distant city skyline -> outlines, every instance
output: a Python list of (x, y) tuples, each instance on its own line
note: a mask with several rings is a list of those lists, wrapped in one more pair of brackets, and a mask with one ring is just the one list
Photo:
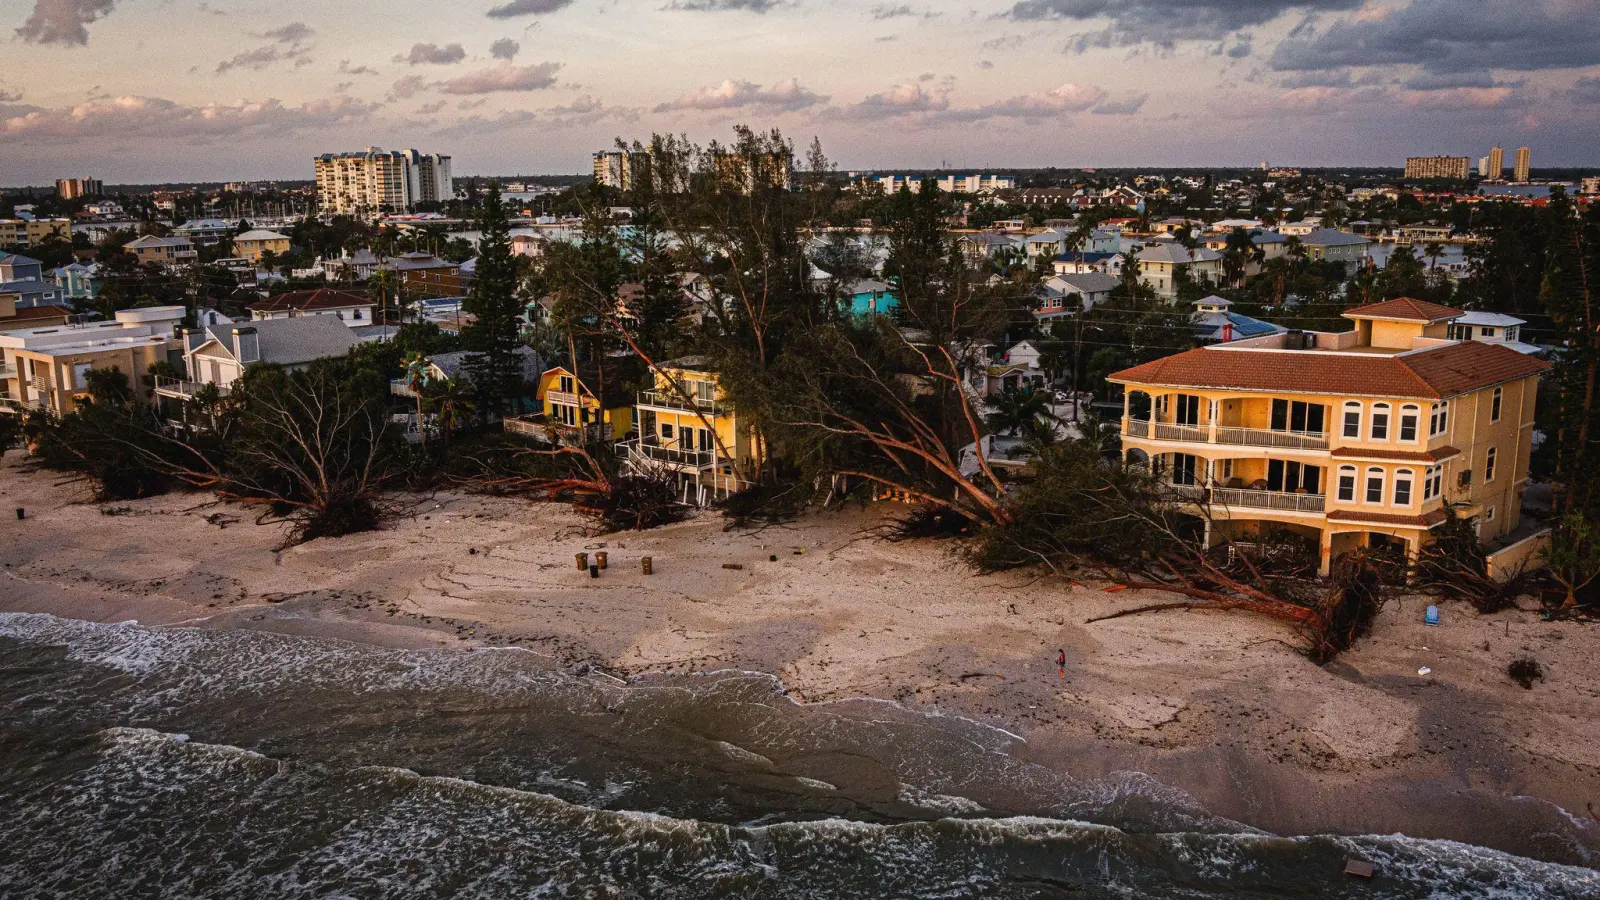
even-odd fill
[(653, 131), (681, 132), (700, 142), (729, 139), (734, 123), (780, 128), (802, 148), (816, 135), (840, 168), (1021, 168), (1051, 166), (1400, 166), (1406, 156), (1457, 155), (1477, 160), (1493, 145), (1535, 148), (1538, 168), (1600, 165), (1600, 20), (1587, 0), (1195, 0), (1044, 0), (862, 4), (837, 0), (475, 0), (446, 6), (417, 0), (251, 3), (215, 0), (25, 0), (4, 6), (10, 64), (0, 74), (0, 185), (44, 184), (88, 171), (110, 183), (312, 178), (314, 156), (365, 148), (427, 147), (453, 156), (456, 173), (583, 173), (616, 136), (645, 139)]

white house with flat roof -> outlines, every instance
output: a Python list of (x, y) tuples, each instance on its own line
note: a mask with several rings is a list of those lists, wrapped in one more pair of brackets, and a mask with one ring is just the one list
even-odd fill
[(1499, 344), (1522, 353), (1531, 355), (1542, 352), (1544, 348), (1520, 340), (1520, 329), (1527, 321), (1506, 314), (1480, 311), (1464, 312), (1449, 325), (1449, 337), (1454, 340), (1471, 341)]

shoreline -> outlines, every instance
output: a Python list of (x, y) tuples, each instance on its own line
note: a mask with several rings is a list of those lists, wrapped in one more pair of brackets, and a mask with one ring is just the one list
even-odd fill
[[(26, 473), (10, 453), (0, 463), (0, 507), (26, 507), (28, 518), (0, 525), (0, 612), (41, 612), (90, 621), (214, 629), (244, 628), (408, 650), (518, 648), (545, 654), (569, 671), (582, 666), (630, 679), (734, 670), (771, 675), (801, 704), (887, 700), (915, 713), (960, 717), (1022, 737), (1013, 755), (1080, 779), (1136, 772), (1192, 797), (1211, 814), (1284, 835), (1390, 833), (1462, 841), (1552, 862), (1591, 866), (1600, 856), (1600, 827), (1588, 805), (1600, 802), (1600, 694), (1583, 679), (1600, 634), (1580, 623), (1546, 623), (1525, 610), (1481, 617), (1464, 603), (1442, 602), (1443, 626), (1426, 629), (1417, 597), (1388, 605), (1369, 639), (1320, 670), (1290, 649), (1286, 627), (1241, 613), (1161, 613), (1083, 625), (1085, 618), (1150, 602), (1141, 591), (1111, 593), (1032, 573), (974, 576), (938, 542), (887, 544), (862, 534), (896, 509), (845, 510), (747, 532), (725, 532), (713, 513), (651, 532), (593, 536), (567, 507), (456, 494), (419, 499), (413, 514), (381, 531), (273, 551), (282, 531), (195, 493), (95, 505), (51, 473)], [(1507, 659), (1526, 652), (1546, 664), (1547, 680), (1527, 692), (1504, 677)], [(611, 567), (597, 580), (577, 570), (572, 553), (606, 549)], [(216, 511), (239, 518), (225, 527), (206, 521)], [(1068, 653), (1065, 679), (1054, 664), (1057, 648)], [(643, 554), (654, 557), (655, 575), (638, 571)]]

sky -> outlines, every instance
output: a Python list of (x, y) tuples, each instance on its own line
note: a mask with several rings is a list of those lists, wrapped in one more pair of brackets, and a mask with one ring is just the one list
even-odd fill
[(113, 183), (312, 177), (312, 156), (374, 145), (450, 154), (456, 175), (585, 173), (591, 152), (656, 132), (684, 133), (697, 142), (729, 139), (735, 124), (780, 129), (803, 150), (814, 135), (842, 169), (1134, 166), (1399, 166), (1406, 155), (1484, 156), (1492, 145), (1533, 147), (1534, 166), (1600, 166), (1600, 0), (888, 0), (68, 0), (0, 0), (0, 35), (9, 37), (0, 78), (0, 185), (40, 184), (86, 174)]

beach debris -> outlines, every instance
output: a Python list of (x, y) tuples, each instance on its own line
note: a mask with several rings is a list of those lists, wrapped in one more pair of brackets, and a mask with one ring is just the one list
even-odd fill
[(1437, 606), (1433, 605), (1429, 605), (1426, 609), (1424, 619), (1425, 624), (1431, 626), (1438, 626), (1440, 623), (1440, 615)]
[(768, 556), (770, 562), (776, 562), (778, 558), (776, 554), (772, 554)]
[(25, 508), (19, 507), (16, 510), (16, 518), (20, 521), (25, 519)]
[(608, 568), (608, 554), (604, 551), (595, 552), (595, 559), (599, 569), (603, 570)]
[(1420, 676), (1426, 676), (1432, 673), (1432, 669), (1427, 666), (1422, 666), (1417, 669), (1417, 674)]
[(208, 523), (214, 525), (220, 528), (226, 528), (228, 525), (238, 523), (239, 517), (219, 512), (208, 515), (203, 519)]
[(588, 568), (588, 554), (584, 552), (579, 552), (575, 554), (578, 569), (581, 570)]
[(653, 561), (651, 556), (645, 556), (641, 558), (642, 573), (647, 576), (653, 574)]
[(589, 573), (591, 578), (599, 578), (599, 568), (597, 564), (591, 564), (589, 567)]
[(469, 555), (476, 555), (478, 551), (474, 546), (473, 548), (469, 548)]
[(980, 672), (973, 672), (965, 673), (960, 676), (960, 680), (964, 681), (976, 678), (985, 677), (990, 677), (1002, 680), (1006, 680), (1004, 675), (997, 673), (978, 671)]
[(744, 566), (742, 564), (734, 563), (725, 563), (720, 567), (726, 570), (743, 570)]
[(1527, 690), (1531, 690), (1535, 681), (1543, 681), (1545, 675), (1542, 665), (1534, 658), (1530, 656), (1524, 656), (1510, 662), (1507, 667), (1507, 676)]
[(1376, 870), (1374, 864), (1368, 861), (1352, 858), (1348, 858), (1343, 871), (1345, 875), (1369, 879), (1374, 877)]
[(1122, 584), (1108, 586), (1105, 590), (1106, 593), (1113, 593), (1128, 590), (1130, 586)]

